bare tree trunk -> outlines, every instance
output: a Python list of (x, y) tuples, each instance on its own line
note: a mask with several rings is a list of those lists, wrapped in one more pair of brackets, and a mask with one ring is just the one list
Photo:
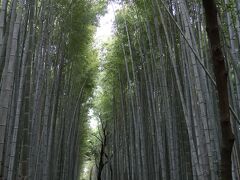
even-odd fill
[(232, 166), (231, 155), (234, 142), (234, 136), (231, 128), (230, 113), (229, 109), (228, 88), (228, 72), (226, 68), (220, 40), (219, 23), (218, 25), (217, 9), (216, 5), (215, 0), (203, 0), (203, 5), (205, 9), (206, 19), (206, 28), (211, 47), (212, 59), (214, 68), (214, 72), (216, 79), (218, 98), (219, 102), (218, 103), (220, 116), (221, 128), (222, 137), (221, 150), (221, 161), (220, 165), (221, 179), (224, 180), (232, 180)]

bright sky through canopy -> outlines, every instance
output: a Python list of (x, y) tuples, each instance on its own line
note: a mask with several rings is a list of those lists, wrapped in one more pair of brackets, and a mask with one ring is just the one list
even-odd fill
[(94, 43), (97, 48), (101, 48), (101, 47), (103, 44), (104, 43), (113, 36), (114, 32), (114, 29), (113, 24), (115, 19), (115, 15), (114, 11), (119, 10), (121, 6), (118, 4), (113, 2), (109, 4), (107, 8), (107, 12), (104, 16), (100, 17), (99, 26), (98, 25), (97, 30), (95, 36), (95, 43)]
[[(107, 12), (104, 16), (100, 17), (99, 24), (99, 25), (97, 28), (96, 33), (94, 39), (94, 45), (100, 52), (102, 48), (104, 43), (106, 43), (114, 34), (114, 26), (115, 14), (114, 12), (119, 9), (120, 9), (121, 6), (119, 4), (112, 2), (108, 5), (107, 10)], [(94, 130), (96, 129), (98, 125), (98, 121), (96, 117), (95, 118), (93, 109), (90, 109), (88, 115), (90, 119), (90, 128)], [(98, 53), (101, 54), (101, 52)], [(95, 91), (97, 91), (96, 89)]]

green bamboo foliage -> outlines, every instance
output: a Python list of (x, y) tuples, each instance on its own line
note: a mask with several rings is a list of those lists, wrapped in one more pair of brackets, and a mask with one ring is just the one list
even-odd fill
[[(101, 70), (101, 93), (97, 95), (94, 106), (100, 122), (96, 137), (97, 147), (93, 151), (95, 165), (91, 169), (90, 179), (123, 180), (186, 180), (208, 180), (224, 179), (225, 172), (235, 180), (240, 179), (240, 53), (240, 4), (238, 0), (210, 1), (217, 4), (217, 16), (214, 21), (218, 26), (218, 34), (221, 41), (218, 47), (222, 52), (223, 62), (228, 77), (225, 83), (225, 98), (221, 99), (221, 91), (219, 77), (212, 59), (216, 50), (206, 25), (212, 28), (209, 22), (208, 6), (197, 0), (157, 0), (119, 1), (122, 7), (116, 14), (115, 36), (104, 48), (104, 53), (99, 69), (97, 60), (98, 56), (92, 46), (93, 36), (98, 20), (97, 16), (104, 12), (106, 1), (84, 0), (2, 0), (0, 18), (0, 180), (28, 179), (33, 180), (58, 180), (79, 179), (83, 164), (86, 148), (90, 146), (86, 141), (89, 131), (87, 126), (88, 112), (91, 105), (97, 70)], [(225, 162), (230, 162), (230, 158), (224, 159), (223, 151), (226, 140), (233, 139), (226, 136), (223, 120), (223, 111), (230, 115), (228, 132), (232, 131), (234, 135), (234, 145), (231, 149), (231, 165), (226, 166)], [(221, 110), (223, 100), (227, 97), (229, 102)]]
[[(107, 93), (111, 93), (113, 106), (112, 113), (112, 119), (109, 123), (114, 125), (110, 127), (112, 143), (109, 147), (113, 153), (113, 157), (109, 163), (112, 169), (108, 165), (102, 172), (102, 179), (124, 180), (129, 179), (171, 179), (175, 180), (182, 179), (210, 179), (214, 180), (223, 178), (220, 169), (221, 162), (222, 132), (220, 121), (221, 115), (219, 111), (217, 90), (211, 57), (208, 37), (206, 32), (205, 13), (201, 2), (195, 1), (141, 0), (143, 1), (122, 1), (122, 9), (116, 12), (116, 33), (115, 38), (107, 47), (108, 54), (105, 58), (106, 81), (115, 83), (105, 83)], [(225, 64), (228, 70), (229, 110), (231, 114), (231, 125), (235, 138), (234, 146), (232, 152), (232, 162), (231, 169), (232, 179), (239, 179), (239, 119), (240, 115), (239, 98), (239, 42), (239, 2), (235, 1), (218, 2), (219, 23), (222, 48), (226, 59)]]
[(79, 179), (83, 159), (84, 145), (86, 140), (87, 126), (86, 122), (88, 109), (90, 105), (89, 101), (94, 85), (95, 73), (97, 69), (96, 52), (92, 50), (91, 44), (93, 40), (93, 35), (97, 21), (96, 17), (97, 13), (101, 13), (105, 4), (98, 5), (96, 1), (82, 1), (76, 0), (72, 1), (52, 0), (7, 0), (2, 2), (0, 17), (0, 73), (1, 77), (0, 94), (0, 179), (6, 179), (10, 180), (19, 179), (46, 179)]

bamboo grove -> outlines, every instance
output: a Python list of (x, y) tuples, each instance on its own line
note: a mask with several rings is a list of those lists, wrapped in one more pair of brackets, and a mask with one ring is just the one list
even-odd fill
[[(120, 0), (114, 2), (102, 0), (1, 0), (0, 25), (0, 180), (74, 180), (81, 179), (86, 159), (93, 162), (89, 175), (90, 180), (240, 180), (240, 6), (240, 2), (236, 0)], [(102, 48), (99, 54), (93, 44), (95, 31), (100, 16), (104, 14), (107, 4), (118, 3), (122, 6), (115, 13), (115, 35)], [(88, 124), (90, 108), (94, 110), (95, 118), (100, 121), (96, 132), (92, 133)]]
[(1, 79), (0, 90), (0, 180), (29, 179), (30, 180), (79, 179), (80, 173), (86, 139), (87, 127), (87, 113), (89, 105), (88, 99), (91, 96), (94, 85), (94, 80), (97, 70), (96, 52), (92, 50), (93, 33), (97, 22), (96, 15), (104, 10), (105, 3), (96, 3), (95, 1), (81, 0), (1, 0), (0, 27), (0, 75)]
[(96, 109), (103, 125), (100, 135), (102, 141), (97, 158), (96, 163), (91, 172), (91, 179), (132, 180), (195, 180), (240, 179), (240, 118), (240, 63), (239, 59), (240, 45), (240, 2), (236, 0), (199, 1), (195, 0), (142, 0), (138, 1), (121, 1), (122, 9), (116, 12), (115, 37), (105, 46), (106, 52), (103, 57), (102, 90), (97, 100), (97, 105)]

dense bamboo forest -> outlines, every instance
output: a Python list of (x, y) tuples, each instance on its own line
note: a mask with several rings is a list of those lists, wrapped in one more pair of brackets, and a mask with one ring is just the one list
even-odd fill
[[(240, 0), (234, 0), (31, 0), (1, 0), (0, 23), (0, 180), (240, 180)], [(95, 35), (102, 26), (106, 26), (101, 36), (105, 36), (110, 28), (111, 34), (107, 39), (101, 42)], [(100, 23), (103, 17), (109, 17), (109, 10), (113, 18), (112, 27)]]

